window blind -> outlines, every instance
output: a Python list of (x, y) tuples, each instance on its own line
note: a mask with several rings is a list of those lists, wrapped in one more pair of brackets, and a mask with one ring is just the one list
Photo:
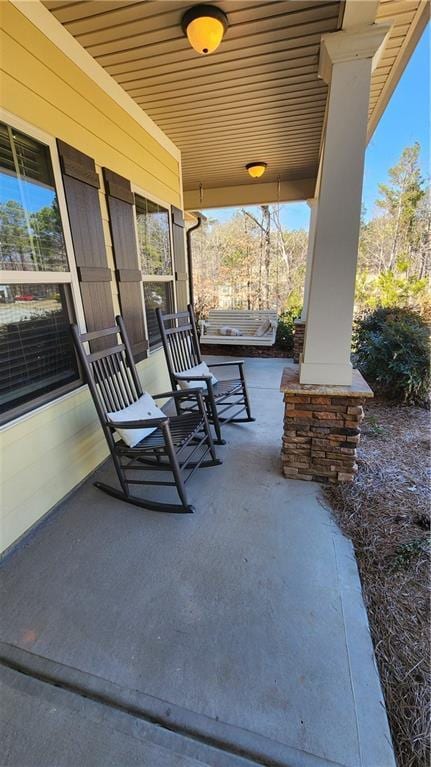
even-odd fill
[(66, 302), (67, 285), (33, 284), (31, 285), (0, 285), (0, 413), (6, 411), (78, 378), (78, 369), (72, 346)]

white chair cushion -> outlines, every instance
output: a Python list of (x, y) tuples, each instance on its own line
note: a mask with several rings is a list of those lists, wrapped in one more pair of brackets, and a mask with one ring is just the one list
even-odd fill
[(229, 326), (221, 326), (219, 330), (220, 335), (227, 336), (242, 336), (242, 331), (237, 328)]
[(258, 327), (255, 332), (255, 337), (260, 337), (264, 336), (267, 332), (271, 330), (271, 321), (268, 319), (264, 319)]
[[(166, 418), (166, 414), (156, 405), (152, 397), (148, 393), (144, 393), (136, 402), (121, 410), (114, 412), (107, 413), (108, 419), (113, 423), (128, 421), (137, 421), (150, 418)], [(133, 447), (147, 436), (155, 431), (157, 427), (151, 427), (140, 429), (115, 429), (122, 439), (129, 447)]]
[(219, 381), (210, 371), (205, 362), (203, 362), (198, 365), (186, 370), (182, 371), (179, 373), (175, 373), (176, 378), (178, 379), (178, 383), (181, 389), (185, 390), (191, 388), (201, 388), (207, 391), (207, 385), (205, 381), (194, 381), (180, 380), (185, 379), (191, 376), (210, 376), (212, 384), (214, 385)]

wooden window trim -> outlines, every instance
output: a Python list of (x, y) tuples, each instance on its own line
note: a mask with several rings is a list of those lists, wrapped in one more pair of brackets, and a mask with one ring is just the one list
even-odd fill
[(175, 275), (152, 275), (142, 274), (142, 281), (145, 282), (169, 282), (174, 281), (175, 277)]
[[(38, 284), (42, 283), (47, 284), (72, 284), (73, 279), (70, 272), (36, 272), (0, 270), (0, 283), (5, 281), (10, 284)], [(41, 280), (41, 275), (45, 276)]]
[(84, 387), (82, 375), (76, 380), (54, 390), (41, 395), (25, 403), (0, 414), (0, 427), (13, 427), (22, 418), (26, 416), (31, 417), (39, 412), (44, 406), (56, 403), (66, 395)]
[[(67, 208), (56, 138), (0, 107), (0, 120), (14, 129), (27, 135), (48, 147), (53, 174), (69, 269), (69, 272), (0, 270), (0, 284), (69, 284), (70, 293), (67, 302), (67, 307), (70, 321), (76, 321), (83, 332), (85, 325), (84, 317)], [(59, 387), (51, 391), (31, 399), (27, 402), (10, 409), (0, 415), (0, 426), (11, 425), (24, 415), (31, 415), (43, 406), (61, 398), (67, 393), (83, 386), (83, 380), (79, 365), (78, 364), (79, 377), (74, 381)]]
[[(47, 282), (60, 283), (67, 282), (71, 284), (72, 299), (77, 322), (83, 332), (85, 328), (84, 315), (75, 260), (71, 233), (58, 151), (57, 147), (56, 138), (23, 120), (0, 107), (0, 120), (46, 145), (49, 149), (53, 173), (64, 237), (67, 257), (69, 265), (69, 272), (21, 272), (5, 270), (0, 270), (0, 280), (14, 284), (23, 281), (28, 284), (33, 284)], [(25, 275), (25, 280), (20, 279), (21, 275)]]
[[(169, 232), (169, 246), (171, 267), (172, 273), (168, 275), (151, 275), (142, 273), (142, 282), (172, 282), (173, 312), (177, 311), (176, 281), (175, 278), (175, 264), (173, 246), (172, 206), (167, 201), (157, 197), (132, 182), (131, 187), (135, 198), (134, 211), (136, 241), (138, 249), (138, 258), (140, 263), (139, 243), (136, 210), (136, 196), (144, 198), (164, 208), (168, 212)], [(147, 323), (146, 312), (144, 310), (144, 319), (148, 344), (148, 356), (158, 352), (162, 347), (162, 341), (154, 345), (150, 344), (149, 332)], [(143, 304), (145, 309), (145, 294), (143, 290)]]

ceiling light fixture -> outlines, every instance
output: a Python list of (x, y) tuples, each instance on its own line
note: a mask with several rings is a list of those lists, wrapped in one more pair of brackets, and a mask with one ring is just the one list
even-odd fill
[(225, 13), (215, 6), (209, 5), (196, 5), (189, 9), (184, 15), (181, 22), (183, 31), (187, 37), (190, 44), (196, 52), (202, 55), (208, 55), (217, 49), (221, 42), (228, 25), (228, 19)]
[(250, 176), (255, 179), (260, 178), (264, 173), (267, 167), (267, 163), (263, 162), (253, 162), (255, 163), (250, 163), (245, 166)]

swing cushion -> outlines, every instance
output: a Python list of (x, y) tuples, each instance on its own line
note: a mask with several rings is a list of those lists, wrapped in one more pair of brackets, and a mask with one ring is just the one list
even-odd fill
[[(136, 421), (157, 418), (167, 418), (166, 414), (156, 405), (151, 395), (145, 392), (140, 398), (127, 407), (115, 412), (109, 412), (106, 414), (109, 421), (114, 424), (119, 422), (130, 421)], [(155, 431), (159, 427), (150, 427), (139, 429), (129, 429), (119, 428), (115, 430), (128, 447), (133, 447), (146, 437)]]
[(271, 321), (269, 318), (265, 318), (255, 331), (255, 336), (260, 337), (264, 336), (266, 333), (270, 331), (272, 326)]
[(242, 334), (241, 330), (237, 328), (225, 325), (220, 327), (219, 331), (220, 335), (227, 336), (241, 336)]
[(179, 385), (181, 389), (197, 388), (201, 388), (207, 391), (207, 385), (205, 381), (187, 380), (191, 377), (196, 376), (209, 376), (213, 385), (215, 385), (219, 380), (212, 374), (205, 362), (203, 362), (198, 365), (186, 370), (182, 371), (179, 373), (175, 373)]

